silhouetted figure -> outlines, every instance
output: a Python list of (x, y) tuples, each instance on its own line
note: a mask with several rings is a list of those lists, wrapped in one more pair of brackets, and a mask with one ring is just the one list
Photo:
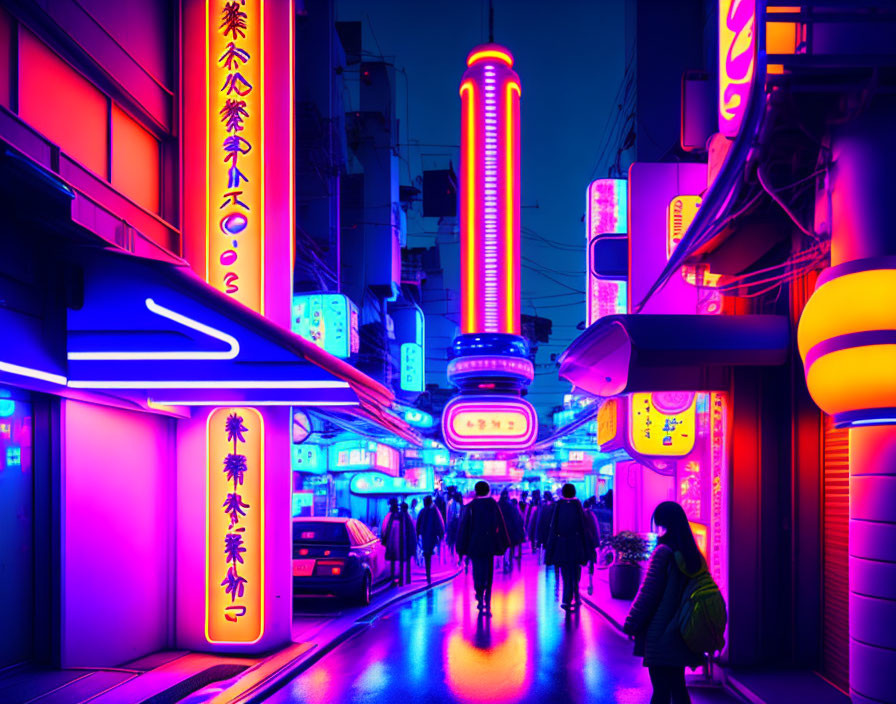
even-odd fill
[[(380, 541), (386, 548), (386, 558), (390, 563), (390, 580), (395, 580), (395, 568), (398, 552), (399, 537), (397, 533), (391, 535), (392, 540), (394, 540), (396, 548), (390, 552), (388, 541), (387, 533), (398, 515), (399, 511), (398, 498), (392, 497), (388, 500), (389, 510), (385, 516), (380, 531)], [(391, 553), (392, 557), (388, 557)]]
[(684, 671), (686, 666), (697, 667), (703, 663), (703, 655), (694, 653), (687, 647), (676, 624), (671, 623), (677, 616), (683, 593), (690, 579), (706, 569), (706, 563), (698, 549), (684, 510), (677, 502), (668, 501), (659, 503), (651, 519), (660, 533), (643, 582), (623, 626), (624, 632), (635, 637), (635, 655), (643, 656), (654, 689), (650, 704), (687, 704), (691, 701), (685, 685)]
[(515, 547), (521, 544), (526, 536), (522, 522), (522, 517), (516, 507), (511, 503), (508, 490), (504, 489), (501, 493), (498, 503), (503, 519), (509, 535), (510, 543), (508, 550), (504, 557), (504, 564), (505, 570), (510, 567)]
[(440, 512), (443, 522), (443, 523), (447, 523), (447, 517), (446, 513), (447, 509), (447, 503), (445, 498), (442, 492), (436, 491), (434, 494), (434, 503)]
[(431, 571), (432, 554), (439, 542), (445, 534), (445, 528), (441, 514), (434, 504), (431, 495), (423, 498), (423, 507), (418, 515), (416, 528), (425, 564), (426, 576), (428, 584), (432, 584)]
[(597, 549), (600, 544), (600, 531), (597, 517), (595, 510), (597, 502), (596, 497), (593, 496), (586, 499), (583, 506), (586, 520), (592, 538), (593, 546), (589, 554), (588, 559), (589, 574), (593, 575), (597, 558)]
[[(519, 563), (521, 561), (523, 544), (526, 542), (527, 538), (525, 527), (525, 521), (522, 508), (517, 499), (513, 498), (511, 502), (514, 512), (514, 519), (517, 523), (520, 539), (516, 547), (516, 556)], [(511, 550), (511, 558), (513, 555), (514, 550)]]
[(554, 504), (546, 541), (545, 564), (559, 566), (563, 587), (561, 606), (566, 610), (570, 611), (580, 606), (579, 585), (582, 565), (586, 564), (593, 549), (594, 535), (589, 525), (582, 504), (575, 498), (576, 490), (572, 484), (567, 483), (562, 488), (562, 498)]
[[(408, 511), (408, 505), (403, 502), (398, 508), (397, 499), (386, 520), (381, 542), (386, 546), (386, 559), (390, 561), (391, 569), (391, 575), (394, 579), (396, 561), (400, 562), (399, 571), (399, 578), (403, 584), (406, 578), (409, 583), (411, 570), (410, 561), (416, 550), (416, 532)], [(408, 564), (405, 572), (405, 563)]]
[(534, 489), (531, 502), (526, 515), (526, 533), (534, 554), (537, 550), (536, 532), (538, 515), (540, 509), (541, 495), (540, 491)]
[(446, 532), (446, 541), (450, 550), (454, 553), (457, 540), (458, 530), (463, 502), (462, 496), (456, 493), (451, 493), (447, 505)]
[(490, 603), (494, 572), (494, 557), (501, 555), (506, 551), (510, 543), (509, 536), (498, 503), (489, 496), (490, 487), (486, 481), (478, 481), (474, 487), (476, 496), (464, 509), (458, 531), (457, 550), (459, 555), (469, 556), (473, 567), (474, 588), (480, 614), (491, 615)]
[(543, 493), (543, 501), (538, 513), (536, 529), (536, 542), (541, 551), (541, 559), (544, 560), (544, 548), (545, 550), (550, 524), (552, 519), (555, 506), (552, 494), (547, 491)]

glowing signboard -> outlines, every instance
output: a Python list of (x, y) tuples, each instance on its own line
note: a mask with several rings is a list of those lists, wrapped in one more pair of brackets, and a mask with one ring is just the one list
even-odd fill
[(488, 332), (518, 334), (520, 329), (519, 232), (519, 103), (521, 92), (519, 77), (512, 69), (513, 59), (509, 51), (497, 45), (490, 44), (475, 48), (469, 55), (460, 90), (462, 113), (460, 200), (462, 319), (462, 333)]
[(696, 394), (691, 392), (632, 393), (629, 403), (629, 445), (633, 452), (648, 456), (663, 457), (680, 457), (689, 454), (694, 448), (696, 437)]
[(255, 643), (262, 637), (264, 623), (264, 430), (262, 417), (255, 408), (217, 408), (209, 414), (207, 428), (206, 571), (205, 634), (209, 643)]
[(627, 305), (627, 284), (625, 280), (599, 277), (595, 274), (594, 249), (591, 244), (598, 236), (608, 234), (622, 234), (627, 232), (627, 181), (620, 179), (598, 179), (589, 184), (586, 193), (586, 236), (588, 244), (586, 249), (589, 260), (586, 269), (586, 322), (589, 326), (603, 316), (626, 313)]
[(416, 392), (422, 392), (424, 389), (424, 351), (422, 345), (415, 343), (403, 343), (400, 349), (400, 363), (401, 367), (400, 378), (400, 386), (403, 391)]
[[(666, 248), (667, 261), (680, 242), (697, 213), (702, 202), (702, 197), (697, 195), (679, 195), (672, 199), (668, 208)], [(719, 291), (704, 290), (698, 297), (697, 306), (697, 312), (701, 314), (719, 314), (722, 310), (722, 297)], [(710, 289), (718, 286), (721, 279), (720, 275), (706, 271), (701, 273), (699, 285), (702, 289)], [(682, 275), (687, 283), (693, 285), (698, 285), (697, 272), (695, 266), (685, 266), (681, 268)]]
[(503, 376), (515, 376), (530, 381), (534, 380), (534, 365), (529, 359), (517, 357), (482, 355), (470, 355), (453, 359), (448, 363), (447, 374), (449, 381), (464, 376), (486, 376), (493, 374)]
[(292, 300), (292, 331), (337, 357), (345, 359), (358, 352), (360, 347), (357, 306), (344, 294), (325, 293), (327, 294), (295, 294)]
[(291, 444), (291, 460), (292, 470), (297, 472), (314, 473), (326, 473), (326, 456), (321, 446), (315, 444), (308, 443), (304, 444)]
[(405, 421), (414, 427), (427, 428), (434, 426), (434, 420), (433, 416), (426, 412), (418, 409), (408, 409), (403, 414)]
[(753, 79), (756, 61), (756, 39), (755, 34), (756, 0), (719, 0), (719, 15), (718, 19), (719, 37), (719, 107), (719, 132), (730, 139), (738, 134), (745, 110)]
[(264, 99), (262, 45), (263, 23), (262, 0), (244, 0), (239, 3), (222, 0), (207, 0), (206, 27), (206, 101), (208, 126), (206, 152), (207, 191), (206, 196), (207, 217), (206, 230), (207, 265), (206, 278), (209, 283), (257, 312), (264, 314), (264, 147), (263, 143)]
[(442, 423), (443, 433), (450, 448), (456, 450), (517, 449), (524, 449), (530, 446), (537, 435), (538, 423), (535, 409), (527, 401), (514, 397), (490, 396), (460, 396), (449, 401), (443, 412)]
[(292, 517), (307, 516), (313, 516), (314, 491), (295, 491), (292, 495), (292, 509), (291, 513)]
[(349, 489), (351, 493), (362, 495), (387, 495), (421, 493), (428, 493), (433, 490), (434, 484), (432, 471), (420, 468), (409, 468), (404, 477), (391, 476), (378, 472), (364, 472), (354, 475), (350, 482)]
[(378, 470), (394, 476), (398, 475), (400, 467), (400, 454), (398, 450), (390, 446), (372, 441), (345, 441), (337, 443), (329, 447), (329, 470), (333, 472), (365, 470)]

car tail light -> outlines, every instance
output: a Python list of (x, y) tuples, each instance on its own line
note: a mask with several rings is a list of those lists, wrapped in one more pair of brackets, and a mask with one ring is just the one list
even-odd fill
[(306, 548), (300, 548), (298, 552), (299, 556), (306, 556), (309, 554), (309, 550)]
[(314, 572), (316, 576), (338, 576), (343, 573), (345, 566), (345, 560), (339, 559), (322, 559), (316, 561), (315, 569)]

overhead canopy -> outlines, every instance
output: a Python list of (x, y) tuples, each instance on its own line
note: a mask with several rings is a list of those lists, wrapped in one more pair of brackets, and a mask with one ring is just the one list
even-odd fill
[(778, 365), (786, 361), (789, 348), (790, 324), (786, 317), (770, 315), (742, 315), (738, 316), (625, 314), (603, 317), (575, 340), (560, 357), (560, 376), (586, 391), (604, 397), (644, 391), (685, 390), (708, 390), (725, 388), (727, 367), (741, 365)]
[(280, 327), (201, 281), (189, 268), (100, 249), (82, 250), (79, 263), (83, 271), (83, 305), (67, 312), (67, 385), (71, 388), (144, 391), (152, 403), (170, 405), (289, 405), (344, 409), (418, 445), (419, 437), (391, 408), (394, 397), (391, 390), (304, 339)]

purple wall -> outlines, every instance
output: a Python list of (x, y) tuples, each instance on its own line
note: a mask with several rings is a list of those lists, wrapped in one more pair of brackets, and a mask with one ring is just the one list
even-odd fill
[(172, 548), (174, 536), (173, 463), (174, 422), (170, 418), (69, 400), (62, 401), (63, 463), (63, 485), (62, 666), (114, 666), (170, 645), (169, 630), (173, 612), (172, 574)]

